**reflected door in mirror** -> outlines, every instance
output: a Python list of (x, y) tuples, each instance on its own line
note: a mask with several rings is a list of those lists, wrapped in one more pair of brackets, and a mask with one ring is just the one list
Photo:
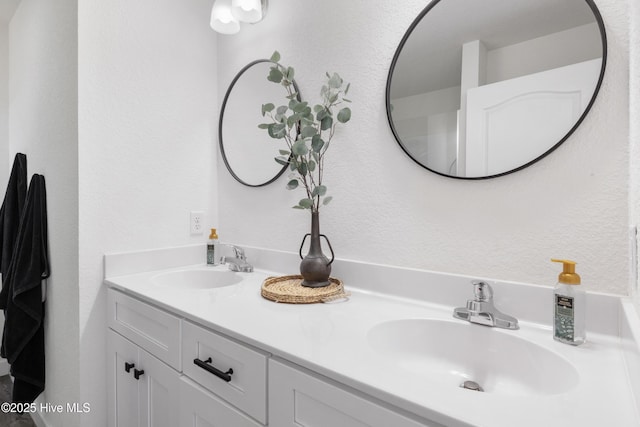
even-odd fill
[(593, 2), (589, 0), (435, 0), (430, 3), (415, 20), (401, 41), (392, 63), (387, 84), (387, 113), (393, 133), (403, 150), (416, 162), (435, 173), (456, 178), (476, 179), (500, 176), (528, 166), (551, 152), (567, 139), (584, 118), (594, 101), (603, 77), (606, 60), (606, 39), (602, 20)]

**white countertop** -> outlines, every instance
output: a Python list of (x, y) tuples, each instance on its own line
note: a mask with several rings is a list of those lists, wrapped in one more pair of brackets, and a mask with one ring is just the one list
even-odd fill
[[(519, 331), (496, 331), (511, 334), (539, 345), (567, 360), (577, 369), (580, 378), (578, 385), (565, 393), (552, 395), (510, 395), (474, 392), (460, 388), (457, 384), (446, 385), (417, 379), (411, 372), (398, 369), (368, 344), (367, 333), (374, 326), (387, 320), (425, 318), (452, 321), (452, 307), (427, 303), (368, 291), (357, 288), (358, 283), (344, 284), (351, 295), (349, 301), (327, 304), (294, 305), (274, 303), (261, 297), (260, 288), (264, 278), (277, 274), (262, 270), (251, 273), (238, 273), (243, 279), (239, 285), (208, 290), (195, 290), (157, 286), (151, 280), (159, 271), (131, 274), (105, 278), (105, 284), (197, 323), (230, 336), (364, 392), (412, 413), (448, 426), (526, 427), (531, 426), (639, 426), (640, 422), (626, 369), (619, 336), (588, 332), (588, 342), (578, 348), (553, 341), (550, 326), (521, 321)], [(226, 270), (226, 266), (210, 267), (195, 265), (166, 270), (214, 268)]]

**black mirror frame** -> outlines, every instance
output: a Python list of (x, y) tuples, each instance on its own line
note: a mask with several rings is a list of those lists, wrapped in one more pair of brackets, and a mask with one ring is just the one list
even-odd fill
[(514, 169), (492, 175), (475, 177), (464, 177), (445, 174), (429, 168), (412, 156), (402, 143), (393, 122), (390, 94), (391, 90), (391, 83), (396, 64), (406, 42), (415, 28), (426, 14), (442, 0), (434, 0), (428, 4), (412, 23), (401, 40), (395, 53), (391, 63), (388, 75), (385, 94), (387, 118), (392, 132), (398, 144), (402, 149), (414, 162), (433, 173), (445, 177), (463, 180), (480, 180), (496, 178), (510, 174), (521, 170), (537, 162), (547, 156), (556, 149), (573, 134), (583, 121), (593, 105), (601, 87), (605, 72), (607, 59), (607, 38), (603, 19), (598, 9), (593, 0), (585, 0), (595, 17), (600, 31), (602, 44), (602, 62), (600, 74), (593, 94), (585, 109), (572, 128), (568, 131), (566, 135), (544, 153), (536, 158)]
[[(233, 170), (230, 165), (225, 152), (222, 133), (222, 129), (225, 109), (232, 90), (239, 79), (248, 69), (257, 64), (262, 63), (269, 63), (273, 64), (273, 61), (266, 59), (259, 59), (251, 62), (245, 66), (239, 71), (230, 84), (227, 90), (222, 103), (218, 125), (218, 144), (225, 166), (233, 178), (240, 183), (249, 187), (262, 187), (274, 182), (285, 172), (288, 166), (284, 165), (276, 174), (274, 177), (263, 183), (257, 184), (251, 184), (246, 182), (237, 175)], [(297, 95), (297, 100), (301, 101), (300, 91), (294, 79), (292, 83)], [(295, 130), (298, 134), (299, 129)]]

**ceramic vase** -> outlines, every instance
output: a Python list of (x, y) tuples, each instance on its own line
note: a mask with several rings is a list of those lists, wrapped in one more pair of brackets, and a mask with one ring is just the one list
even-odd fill
[[(302, 286), (315, 288), (329, 285), (329, 279), (331, 271), (331, 265), (334, 259), (334, 254), (330, 243), (327, 237), (319, 232), (319, 211), (312, 211), (311, 218), (311, 233), (307, 233), (304, 237), (300, 246), (299, 255), (302, 260), (300, 264), (300, 272), (303, 278)], [(331, 257), (330, 261), (323, 253), (320, 238), (324, 238), (331, 252)], [(309, 251), (303, 258), (302, 250), (306, 240), (309, 236), (311, 238), (310, 242)]]

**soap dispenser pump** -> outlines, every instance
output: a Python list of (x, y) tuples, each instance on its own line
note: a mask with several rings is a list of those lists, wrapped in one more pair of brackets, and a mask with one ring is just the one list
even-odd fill
[(218, 237), (217, 232), (215, 228), (211, 228), (211, 230), (207, 244), (207, 266), (214, 266), (219, 264), (218, 257), (219, 259), (218, 242)]
[(557, 283), (554, 289), (554, 305), (553, 336), (555, 340), (572, 345), (579, 345), (585, 342), (586, 338), (585, 324), (586, 298), (585, 291), (581, 289), (580, 285), (581, 281), (580, 277), (575, 271), (576, 262), (568, 260), (552, 259), (553, 262), (558, 262), (563, 264), (563, 272), (559, 274)]

